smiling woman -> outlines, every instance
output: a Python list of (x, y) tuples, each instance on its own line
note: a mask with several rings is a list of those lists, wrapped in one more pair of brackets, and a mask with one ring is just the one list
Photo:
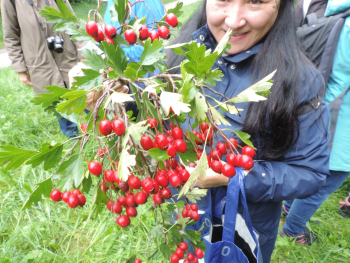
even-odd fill
[[(195, 40), (213, 51), (229, 29), (234, 33), (229, 41), (231, 48), (217, 60), (213, 68), (218, 69), (223, 73), (222, 81), (216, 81), (213, 88), (215, 92), (206, 92), (208, 102), (212, 105), (223, 100), (217, 93), (221, 93), (227, 97), (232, 98), (272, 72), (276, 70), (271, 91), (266, 101), (238, 104), (237, 107), (243, 110), (240, 116), (221, 111), (231, 125), (230, 129), (244, 131), (250, 134), (253, 144), (257, 148), (254, 167), (246, 173), (245, 189), (251, 221), (254, 227), (260, 234), (259, 241), (264, 263), (269, 262), (274, 246), (277, 234), (282, 200), (307, 197), (318, 191), (328, 174), (329, 151), (327, 145), (329, 138), (326, 125), (329, 121), (328, 108), (321, 98), (324, 88), (323, 80), (320, 74), (305, 57), (299, 48), (295, 33), (293, 9), (294, 0), (204, 0), (201, 8), (182, 28), (178, 38), (174, 40), (173, 44)], [(210, 189), (212, 198), (212, 210), (213, 221), (220, 222), (224, 212), (228, 180), (221, 174), (208, 169), (206, 179), (198, 179), (197, 186)], [(168, 68), (177, 67), (185, 58), (168, 52)], [(211, 240), (222, 240), (220, 231), (214, 230)], [(210, 202), (197, 204), (200, 210), (207, 210)], [(227, 138), (237, 137), (230, 130), (226, 129)], [(219, 125), (219, 129), (225, 129), (224, 125)]]

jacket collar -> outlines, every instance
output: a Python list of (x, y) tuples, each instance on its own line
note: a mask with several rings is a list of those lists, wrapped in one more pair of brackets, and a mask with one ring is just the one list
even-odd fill
[[(208, 48), (214, 50), (217, 44), (217, 43), (214, 37), (210, 31), (208, 26), (206, 23), (206, 25), (196, 31), (191, 35), (193, 39), (197, 41), (198, 43), (203, 44)], [(233, 55), (223, 55), (222, 58), (227, 61), (233, 63), (238, 63), (245, 60), (258, 53), (261, 48), (263, 45), (263, 43), (260, 43), (247, 50), (237, 54)]]

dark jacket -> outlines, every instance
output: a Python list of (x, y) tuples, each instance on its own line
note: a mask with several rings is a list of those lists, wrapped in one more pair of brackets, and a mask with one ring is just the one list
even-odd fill
[[(319, 98), (321, 102), (319, 109), (310, 112), (299, 117), (300, 125), (300, 133), (298, 141), (292, 146), (286, 154), (277, 160), (267, 161), (261, 159), (261, 151), (266, 141), (264, 137), (253, 136), (252, 141), (257, 150), (254, 168), (247, 174), (245, 187), (249, 210), (253, 226), (260, 234), (259, 242), (261, 246), (264, 263), (270, 262), (270, 258), (275, 244), (280, 218), (280, 210), (282, 201), (297, 198), (305, 198), (318, 192), (319, 188), (323, 185), (329, 172), (328, 168), (329, 162), (329, 150), (327, 146), (329, 139), (329, 134), (327, 127), (329, 120), (328, 106)], [(237, 55), (223, 56), (217, 60), (213, 68), (219, 68), (224, 74), (222, 81), (216, 82), (214, 89), (230, 98), (232, 98), (249, 87), (253, 84), (252, 60), (259, 51), (263, 44), (259, 44)], [(310, 81), (304, 75), (299, 104), (310, 101), (324, 86), (322, 77), (311, 65), (308, 74)], [(250, 103), (238, 103), (237, 107), (244, 110), (241, 113), (242, 117), (232, 114), (223, 112), (217, 107), (230, 123), (231, 127), (220, 125), (221, 129), (228, 128), (234, 130), (241, 130)], [(214, 218), (220, 219), (224, 208), (226, 191), (225, 187), (211, 188), (213, 204), (212, 210)], [(191, 35), (198, 42), (214, 50), (216, 43), (206, 25)], [(206, 94), (220, 101), (225, 101), (222, 97), (206, 90)], [(226, 135), (238, 139), (232, 131), (225, 131)], [(206, 97), (210, 104), (216, 105), (210, 97)], [(201, 203), (202, 209), (205, 209), (205, 204)], [(223, 142), (222, 137), (218, 140)]]
[[(316, 13), (317, 17), (319, 18), (324, 17), (325, 12), (327, 7), (328, 0), (312, 0), (310, 3), (306, 16), (312, 13)], [(299, 0), (295, 7), (295, 11), (296, 23), (297, 27), (300, 27), (303, 23), (304, 19), (303, 10), (303, 4), (304, 0)]]

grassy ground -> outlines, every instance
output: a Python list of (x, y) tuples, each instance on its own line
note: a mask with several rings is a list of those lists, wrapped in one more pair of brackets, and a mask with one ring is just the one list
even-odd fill
[[(122, 262), (134, 252), (143, 252), (146, 247), (146, 239), (145, 231), (151, 229), (151, 218), (143, 215), (144, 211), (139, 211), (140, 215), (133, 221), (132, 226), (125, 230), (116, 227), (106, 210), (95, 220), (88, 220), (89, 207), (70, 209), (63, 203), (53, 204), (48, 198), (29, 209), (21, 212), (21, 207), (30, 194), (26, 189), (34, 189), (35, 184), (48, 177), (49, 173), (44, 171), (40, 166), (33, 169), (29, 166), (25, 166), (10, 172), (0, 166), (0, 262)], [(31, 88), (23, 86), (11, 68), (0, 69), (0, 145), (13, 145), (18, 147), (22, 146), (28, 149), (38, 149), (45, 141), (50, 143), (63, 140), (55, 117), (44, 112), (41, 107), (33, 105), (30, 100), (33, 96)], [(292, 242), (287, 239), (278, 238), (272, 260), (275, 263), (313, 262), (318, 263), (349, 262), (350, 254), (350, 231), (348, 227), (350, 221), (341, 217), (336, 213), (339, 200), (343, 200), (350, 190), (350, 181), (328, 199), (321, 207), (312, 220), (319, 220), (321, 224), (309, 223), (310, 228), (316, 233), (319, 242), (310, 246), (305, 246)], [(91, 195), (87, 196), (87, 203), (91, 202)], [(187, 10), (193, 10), (194, 6), (189, 6)], [(191, 13), (185, 12), (189, 17)]]

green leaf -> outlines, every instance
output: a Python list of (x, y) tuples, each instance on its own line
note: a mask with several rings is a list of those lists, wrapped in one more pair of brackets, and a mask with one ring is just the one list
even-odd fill
[(125, 54), (123, 50), (120, 46), (116, 46), (112, 44), (109, 45), (106, 41), (102, 41), (101, 44), (103, 50), (104, 50), (106, 57), (105, 61), (106, 61), (107, 66), (109, 66), (114, 69), (117, 76), (119, 76), (123, 77), (128, 64), (128, 59)]
[(83, 179), (82, 184), (82, 192), (85, 193), (89, 193), (89, 192), (91, 188), (92, 183), (92, 179), (90, 175), (88, 177)]
[(90, 69), (82, 69), (84, 76), (80, 76), (74, 77), (75, 81), (75, 82), (71, 83), (74, 85), (72, 86), (80, 87), (80, 89), (84, 89), (86, 91), (90, 91), (95, 87), (100, 86), (103, 82), (103, 75), (101, 74), (97, 71)]
[(158, 115), (157, 111), (154, 106), (151, 102), (148, 97), (148, 93), (147, 92), (143, 92), (142, 95), (142, 102), (143, 100), (142, 106), (147, 113), (153, 118), (158, 119)]
[(32, 157), (38, 153), (37, 151), (27, 150), (22, 149), (14, 147), (15, 146), (1, 146), (0, 148), (5, 151), (0, 151), (0, 165), (4, 165), (7, 164), (6, 169), (6, 170), (15, 169), (19, 167)]
[(194, 99), (196, 94), (198, 91), (198, 89), (195, 84), (192, 78), (193, 78), (193, 75), (187, 75), (187, 76), (182, 87), (181, 92), (183, 98), (183, 102), (188, 103), (189, 103)]
[[(271, 88), (273, 84), (273, 81), (271, 81), (277, 70), (276, 70), (261, 80), (245, 90), (232, 99), (228, 100), (228, 102), (232, 102), (236, 103), (253, 101), (254, 102), (263, 101), (267, 99), (265, 96)], [(262, 95), (261, 96), (262, 92), (267, 92), (266, 94)]]
[(140, 67), (138, 63), (129, 63), (127, 66), (126, 70), (124, 72), (125, 77), (131, 79), (133, 81), (137, 80), (135, 79), (138, 78), (142, 78), (146, 73), (147, 75), (147, 71), (142, 69), (140, 70), (139, 71)]
[(243, 111), (243, 109), (236, 108), (235, 106), (228, 104), (231, 102), (224, 101), (226, 102), (222, 102), (218, 101), (214, 98), (210, 96), (207, 96), (211, 98), (215, 101), (215, 102), (221, 109), (222, 110), (225, 112), (230, 112), (228, 113), (237, 115), (240, 111)]
[(193, 230), (185, 230), (185, 233), (188, 235), (191, 240), (191, 242), (193, 242), (196, 246), (197, 242), (200, 242), (202, 238), (200, 232)]
[(31, 207), (33, 204), (37, 204), (38, 202), (42, 200), (42, 195), (44, 195), (46, 197), (50, 197), (50, 194), (53, 188), (52, 187), (52, 181), (50, 176), (48, 179), (37, 184), (37, 186), (35, 189), (28, 198), (23, 206), (21, 210), (23, 211), (24, 210)]
[(99, 72), (100, 69), (106, 69), (105, 62), (101, 56), (97, 54), (96, 50), (92, 50), (92, 51), (88, 49), (85, 49), (82, 51), (83, 57), (87, 59), (87, 61), (83, 61), (84, 64), (89, 67), (98, 72)]
[(203, 77), (199, 77), (197, 80), (199, 86), (200, 85), (208, 84), (212, 86), (216, 86), (216, 82), (214, 81), (221, 81), (221, 78), (224, 76), (222, 72), (218, 68), (214, 70), (212, 70), (210, 69), (208, 73)]
[(45, 18), (47, 23), (53, 23), (68, 22), (72, 21), (78, 23), (78, 21), (74, 14), (72, 13), (65, 3), (61, 0), (57, 0), (56, 2), (58, 6), (59, 10), (59, 11), (52, 7), (46, 5), (45, 10), (43, 10), (39, 11), (40, 15)]
[(197, 92), (195, 96), (195, 107), (197, 115), (197, 116), (199, 119), (200, 120), (205, 120), (207, 116), (206, 115), (208, 108), (206, 100), (204, 96), (199, 92)]
[[(106, 203), (106, 196), (105, 192), (102, 191), (100, 185), (98, 184), (96, 184), (94, 192), (92, 199), (92, 203), (91, 206), (93, 209), (92, 208), (89, 215), (89, 219), (94, 214), (95, 219), (99, 213), (100, 214), (102, 210), (102, 205), (100, 204)], [(88, 219), (87, 221), (89, 221)]]
[[(183, 13), (182, 9), (183, 5), (183, 2), (178, 2), (174, 8), (168, 10), (167, 13), (172, 13), (177, 17), (179, 18)], [(165, 20), (165, 16), (164, 16), (161, 21), (164, 21)]]
[(150, 232), (152, 237), (155, 238), (160, 236), (164, 236), (163, 235), (160, 228), (157, 226), (156, 226), (152, 228)]
[(194, 144), (196, 144), (196, 140), (202, 143), (204, 143), (203, 141), (196, 136), (193, 132), (188, 130), (189, 129), (186, 129), (187, 133), (187, 134), (189, 138), (192, 142)]
[(163, 91), (160, 96), (160, 99), (161, 103), (163, 106), (166, 114), (169, 115), (170, 107), (172, 108), (173, 112), (177, 115), (181, 115), (181, 112), (185, 113), (190, 112), (190, 104), (189, 104), (182, 102), (182, 95), (180, 94), (169, 92), (167, 92)]
[(141, 62), (140, 60), (141, 65), (151, 65), (155, 63), (160, 60), (162, 60), (166, 58), (166, 56), (164, 52), (161, 52), (164, 47), (163, 44), (163, 40), (157, 41), (159, 40), (154, 40), (152, 44), (150, 39), (148, 39), (145, 43), (144, 49), (141, 55)]
[(193, 162), (197, 161), (197, 154), (191, 150), (188, 149), (187, 151), (183, 153), (177, 152), (177, 155), (179, 155), (181, 159), (185, 164), (189, 165), (189, 163), (195, 163)]
[(49, 144), (45, 144), (40, 148), (39, 153), (32, 157), (26, 164), (30, 164), (34, 167), (33, 168), (44, 162), (44, 170), (48, 170), (53, 167), (60, 162), (63, 148), (63, 144), (59, 143), (58, 143), (53, 146)]
[(130, 146), (126, 146), (128, 147), (124, 147), (121, 153), (119, 162), (118, 171), (118, 176), (120, 180), (127, 181), (128, 179), (128, 175), (130, 174), (129, 169), (130, 168), (131, 170), (133, 165), (134, 167), (136, 164), (136, 156), (134, 155), (130, 155), (128, 151), (130, 148)]
[(46, 108), (52, 105), (52, 103), (53, 103), (60, 100), (60, 97), (67, 93), (68, 92), (72, 91), (71, 90), (64, 88), (63, 88), (56, 86), (47, 86), (44, 88), (51, 92), (52, 93), (41, 93), (39, 94), (30, 101), (36, 105), (38, 105), (42, 104), (42, 107)]
[(141, 146), (140, 143), (141, 138), (145, 132), (148, 128), (146, 124), (146, 121), (142, 121), (142, 122), (137, 123), (129, 126), (126, 130), (125, 133), (122, 138), (122, 145), (120, 145), (124, 148), (129, 140), (129, 138), (130, 136), (137, 145)]
[(118, 33), (114, 39), (115, 45), (122, 46), (129, 48), (130, 48), (130, 47), (129, 43), (120, 35)]
[(207, 46), (203, 45), (198, 46), (196, 42), (195, 42), (190, 45), (190, 51), (186, 52), (186, 56), (189, 61), (184, 64), (184, 67), (188, 73), (193, 74), (197, 77), (205, 76), (205, 75), (214, 65), (217, 58), (217, 53), (206, 55), (206, 47)]
[(118, 15), (118, 20), (121, 25), (124, 21), (124, 19), (128, 2), (128, 0), (113, 0), (113, 1), (115, 4), (115, 10), (117, 11)]
[(61, 103), (59, 103), (56, 107), (57, 111), (60, 112), (65, 112), (69, 115), (73, 112), (77, 114), (81, 113), (85, 108), (86, 106), (86, 102), (87, 98), (86, 94), (90, 91), (78, 90), (80, 91), (73, 91), (69, 92), (62, 96), (61, 97), (62, 99), (66, 99), (68, 100)]
[(229, 29), (219, 43), (216, 47), (213, 53), (217, 52), (219, 58), (224, 52), (225, 52), (231, 48), (231, 45), (226, 43), (231, 39), (232, 33), (232, 29)]
[(190, 41), (192, 42), (176, 44), (168, 46), (167, 46), (163, 49), (172, 49), (174, 53), (179, 54), (177, 55), (185, 56), (186, 52), (188, 52), (190, 49), (190, 47), (193, 42), (196, 43), (196, 41)]
[(183, 218), (181, 212), (179, 214), (179, 218), (176, 223), (183, 230), (186, 228), (187, 224), (190, 220), (190, 218), (186, 217), (187, 218)]
[(253, 145), (251, 141), (249, 140), (251, 136), (248, 134), (238, 130), (227, 129), (223, 129), (223, 131), (228, 130), (234, 132), (239, 138), (239, 139), (247, 145), (255, 149), (256, 151), (256, 149)]
[(196, 200), (200, 200), (202, 196), (203, 197), (206, 196), (207, 192), (207, 189), (203, 189), (195, 188), (193, 189), (185, 195), (189, 200), (190, 202), (195, 203), (196, 203)]
[(226, 126), (231, 126), (230, 122), (226, 120), (226, 118), (218, 111), (209, 104), (210, 106), (210, 110), (212, 114), (213, 120), (216, 125), (220, 125), (221, 123), (225, 125)]
[(169, 159), (170, 157), (167, 152), (167, 151), (159, 149), (160, 148), (153, 148), (149, 150), (148, 153), (151, 157), (157, 160), (162, 161)]
[[(57, 172), (57, 173), (61, 174), (65, 174), (68, 176), (67, 181), (69, 180), (73, 182), (75, 187), (79, 187), (84, 177), (85, 168), (84, 161), (83, 157), (79, 154), (75, 155), (74, 154), (71, 158), (64, 162), (62, 164), (59, 168)], [(63, 189), (60, 191), (65, 191), (65, 190), (69, 191), (71, 189)]]
[(171, 255), (170, 247), (164, 244), (161, 244), (159, 248), (160, 248), (160, 252), (161, 252), (164, 258), (169, 259)]
[[(81, 31), (79, 31), (77, 27), (77, 23), (75, 22), (63, 22), (61, 23), (57, 23), (54, 28), (54, 31), (59, 32), (64, 32), (69, 35), (73, 36), (82, 34)], [(91, 35), (90, 37), (87, 33), (83, 35), (85, 35), (90, 41), (91, 37)]]
[(179, 193), (178, 198), (176, 199), (180, 199), (183, 195), (186, 195), (189, 191), (189, 190), (193, 188), (193, 186), (197, 180), (198, 176), (201, 176), (204, 180), (206, 176), (206, 172), (209, 168), (208, 163), (207, 156), (205, 151), (204, 150), (202, 156), (197, 165), (191, 174), (190, 177)]
[(139, 111), (136, 122), (139, 122), (141, 118), (142, 114), (142, 108), (140, 100), (136, 87), (134, 85), (130, 84), (129, 87), (130, 87), (132, 92), (134, 93), (132, 94), (136, 94), (135, 97), (136, 103), (139, 110)]

